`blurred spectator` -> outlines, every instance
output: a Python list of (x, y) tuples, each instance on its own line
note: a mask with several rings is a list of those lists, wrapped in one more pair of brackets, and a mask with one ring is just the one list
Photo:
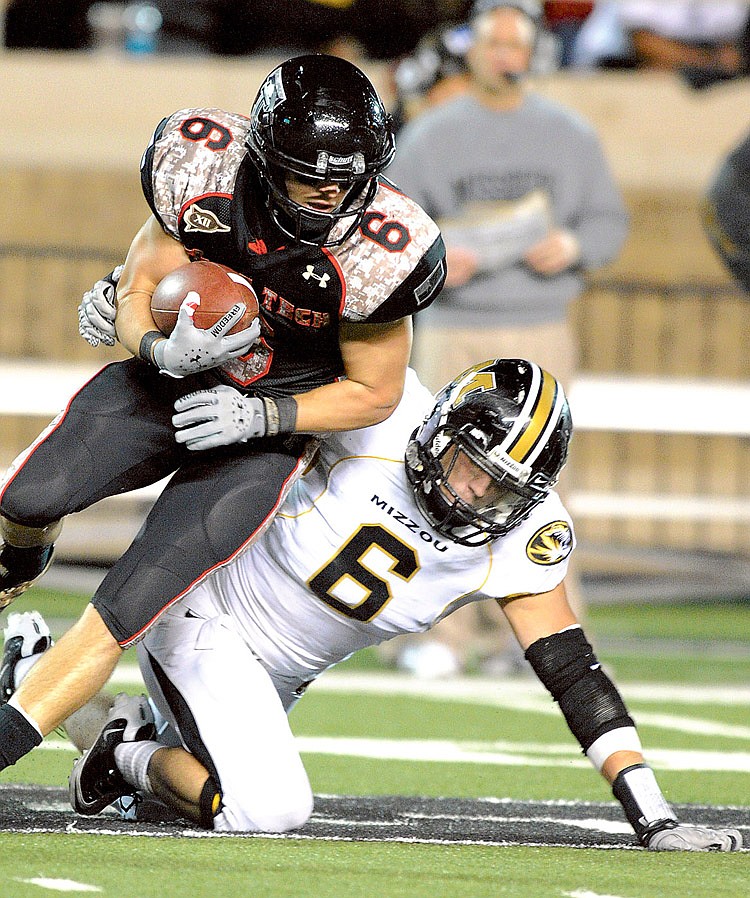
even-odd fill
[(738, 45), (748, 18), (747, 0), (610, 0), (598, 3), (579, 31), (574, 51), (574, 64), (585, 67), (628, 67), (675, 71), (688, 69), (713, 70), (729, 75), (738, 73), (743, 65), (742, 54)]
[[(467, 91), (406, 124), (400, 133), (396, 157), (387, 174), (440, 222), (447, 249), (448, 275), (444, 291), (431, 308), (418, 315), (412, 362), (426, 386), (435, 391), (447, 380), (453, 367), (467, 367), (492, 357), (532, 358), (569, 386), (577, 365), (577, 342), (567, 318), (568, 307), (583, 289), (583, 272), (606, 263), (618, 253), (627, 232), (627, 215), (594, 130), (573, 112), (527, 89), (524, 77), (531, 67), (539, 20), (530, 4), (478, 0), (471, 22)], [(492, 621), (484, 619), (500, 609), (467, 607), (452, 614), (432, 632), (430, 639), (443, 639), (443, 645), (407, 646), (402, 664), (423, 673), (458, 670), (474, 655), (481, 655), (485, 671), (499, 673), (507, 659), (490, 648), (506, 640), (498, 630), (499, 612)], [(571, 594), (571, 601), (580, 608), (580, 597)]]
[(162, 24), (158, 35), (157, 52), (172, 54), (210, 54), (222, 52), (223, 30), (229, 24), (226, 20), (228, 5), (226, 0), (151, 0), (162, 16)]
[(413, 53), (399, 61), (394, 74), (397, 102), (394, 117), (397, 131), (410, 119), (424, 111), (466, 91), (469, 84), (465, 55), (470, 42), (470, 30), (466, 24), (452, 24), (431, 32), (422, 39)]
[(720, 166), (708, 188), (702, 210), (703, 224), (710, 241), (722, 261), (743, 288), (750, 295), (750, 132), (742, 142), (729, 153)]
[[(217, 25), (211, 37), (212, 49), (219, 54), (240, 55), (268, 52), (284, 55), (317, 50), (349, 30), (351, 14), (357, 0), (339, 0), (333, 3), (322, 0), (276, 0), (272, 3), (249, 0), (215, 0)], [(183, 13), (181, 0), (159, 0), (167, 19), (178, 19)]]
[(445, 0), (434, 9), (414, 0), (275, 0), (271, 3), (254, 0), (146, 0), (144, 4), (91, 0), (10, 0), (6, 15), (5, 40), (8, 47), (29, 48), (79, 49), (93, 46), (95, 36), (87, 16), (92, 6), (120, 9), (146, 4), (157, 10), (162, 20), (154, 50), (168, 53), (209, 53), (229, 55), (267, 53), (282, 54), (323, 50), (348, 41), (372, 59), (392, 59), (412, 51), (422, 36), (444, 16), (450, 16), (459, 4)]
[[(390, 59), (412, 51), (423, 34), (434, 24), (435, 18), (422, 4), (409, 0), (275, 0), (271, 3), (252, 0), (203, 0), (203, 4), (214, 7), (210, 45), (213, 52), (232, 55), (259, 53), (277, 53), (282, 55), (308, 51), (328, 51), (335, 45), (350, 41), (368, 57), (375, 59)], [(164, 15), (165, 30), (172, 34), (179, 34), (181, 28), (189, 32), (191, 17), (189, 9), (192, 4), (183, 0), (155, 0)]]
[[(440, 104), (468, 90), (470, 84), (465, 56), (471, 44), (471, 30), (468, 20), (474, 4), (468, 2), (461, 21), (446, 22), (424, 36), (413, 53), (399, 61), (395, 70), (397, 105), (395, 115), (397, 128), (401, 127), (405, 122), (429, 108)], [(520, 1), (518, 5), (533, 10), (538, 23), (533, 52), (529, 67), (532, 74), (547, 74), (559, 68), (564, 51), (562, 45), (566, 32), (572, 35), (574, 26), (571, 9), (577, 10), (576, 22), (580, 24), (582, 12), (588, 11), (593, 4), (578, 2), (553, 2), (544, 4), (544, 13), (537, 0)], [(551, 15), (556, 30), (547, 29), (547, 8), (556, 10)]]
[(571, 64), (573, 51), (578, 33), (586, 19), (592, 11), (595, 4), (584, 0), (548, 0), (543, 4), (545, 28), (558, 38), (559, 46), (559, 67), (567, 67)]

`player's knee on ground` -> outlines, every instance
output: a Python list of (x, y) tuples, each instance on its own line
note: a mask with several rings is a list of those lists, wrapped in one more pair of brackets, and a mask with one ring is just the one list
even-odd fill
[(300, 828), (309, 820), (313, 810), (313, 793), (309, 788), (299, 789), (279, 795), (273, 803), (259, 802), (252, 796), (240, 796), (230, 793), (222, 795), (222, 808), (214, 818), (214, 829), (220, 831), (283, 833)]

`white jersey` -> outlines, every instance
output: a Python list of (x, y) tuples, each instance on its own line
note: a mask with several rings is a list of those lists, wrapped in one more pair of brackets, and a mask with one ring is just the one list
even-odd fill
[(554, 492), (509, 534), (481, 547), (460, 546), (437, 533), (418, 511), (405, 470), (404, 449), (416, 425), (433, 406), (434, 399), (409, 370), (403, 400), (386, 422), (360, 430), (327, 436), (315, 467), (298, 481), (267, 532), (232, 564), (213, 573), (204, 585), (214, 603), (231, 616), (252, 651), (277, 680), (304, 682), (357, 650), (404, 633), (425, 631), (457, 607), (472, 601), (548, 592), (563, 580), (574, 541), (571, 520)]

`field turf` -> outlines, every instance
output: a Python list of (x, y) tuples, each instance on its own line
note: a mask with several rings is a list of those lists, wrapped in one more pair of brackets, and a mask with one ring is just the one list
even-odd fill
[[(76, 752), (58, 737), (49, 737), (43, 747), (0, 776), (0, 898), (71, 894), (132, 898), (368, 896), (421, 898), (507, 896), (539, 898), (704, 898), (737, 898), (750, 892), (749, 851), (733, 854), (655, 854), (636, 848), (606, 786), (584, 760), (553, 703), (530, 677), (492, 683), (477, 677), (435, 684), (409, 680), (381, 670), (374, 656), (365, 653), (316, 682), (293, 713), (292, 721), (316, 795), (321, 796), (314, 819), (298, 837), (216, 837), (182, 829), (140, 828), (105, 816), (86, 821), (87, 832), (65, 805), (63, 789)], [(732, 820), (750, 844), (750, 602), (699, 605), (593, 606), (586, 627), (602, 661), (622, 688), (664, 792), (685, 819)], [(81, 598), (33, 591), (15, 604), (13, 611), (38, 607), (59, 633), (82, 606)], [(110, 690), (140, 690), (130, 652), (114, 676)]]

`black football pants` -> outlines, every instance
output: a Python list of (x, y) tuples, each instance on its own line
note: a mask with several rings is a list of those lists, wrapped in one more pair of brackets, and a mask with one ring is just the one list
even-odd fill
[(214, 568), (230, 560), (269, 523), (289, 488), (307, 463), (308, 438), (298, 437), (261, 440), (203, 452), (191, 452), (176, 442), (171, 418), (176, 397), (218, 383), (210, 372), (182, 379), (168, 378), (136, 359), (107, 365), (74, 396), (66, 409), (20, 458), (0, 493), (0, 513), (14, 522), (39, 528), (87, 507), (103, 498), (153, 484), (175, 471), (132, 544), (110, 570), (91, 600), (114, 636), (124, 648), (136, 641), (165, 609)]

